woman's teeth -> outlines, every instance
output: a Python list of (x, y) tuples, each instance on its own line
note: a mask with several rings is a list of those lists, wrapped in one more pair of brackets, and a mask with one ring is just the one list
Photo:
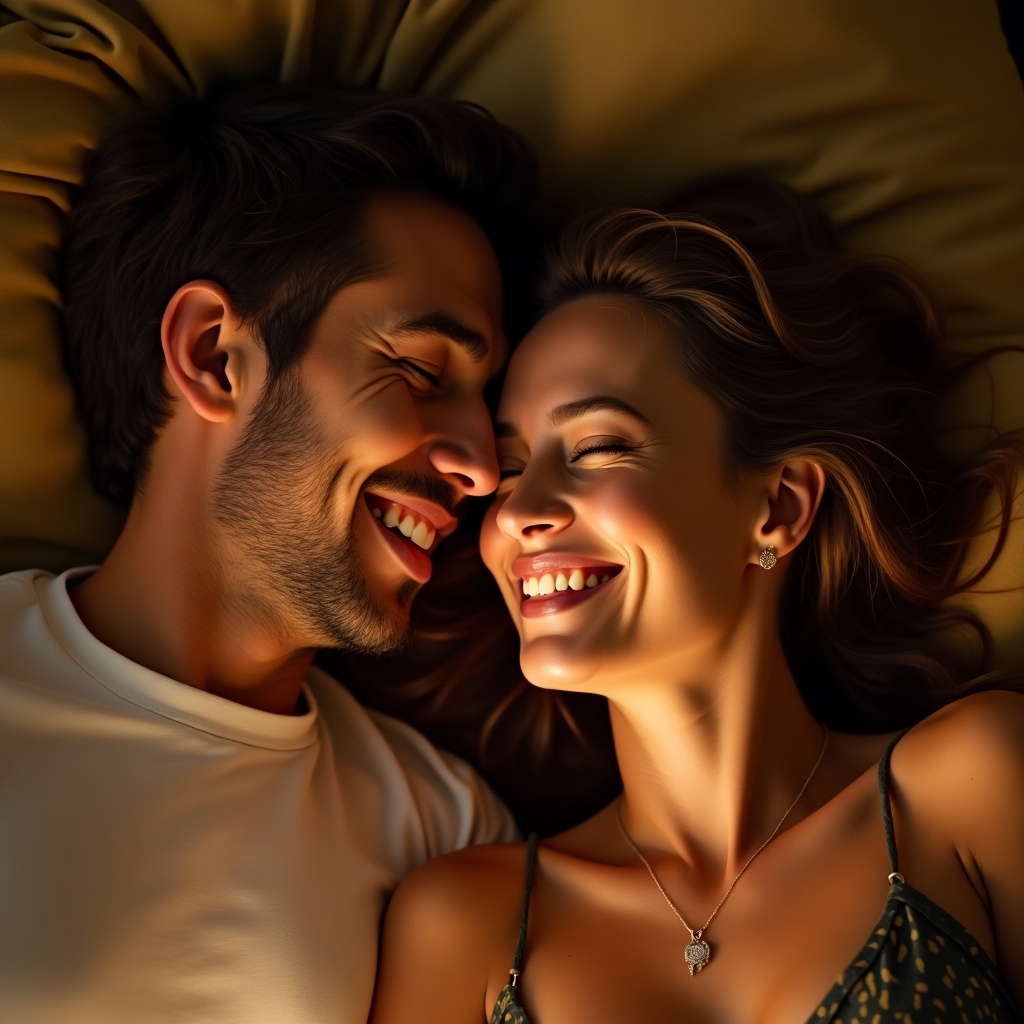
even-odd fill
[(557, 592), (569, 590), (579, 591), (585, 588), (592, 588), (606, 582), (611, 578), (611, 574), (604, 574), (600, 578), (592, 572), (585, 576), (583, 571), (579, 569), (574, 569), (567, 575), (561, 572), (554, 574), (546, 573), (539, 577), (529, 577), (522, 580), (523, 595), (529, 597), (544, 596)]
[(391, 505), (385, 512), (376, 507), (371, 508), (373, 515), (387, 527), (395, 530), (422, 549), (429, 550), (434, 541), (436, 531), (425, 522), (417, 520), (410, 512), (396, 505)]

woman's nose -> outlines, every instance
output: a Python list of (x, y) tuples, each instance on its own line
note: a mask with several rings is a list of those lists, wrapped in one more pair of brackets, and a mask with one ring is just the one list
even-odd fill
[(507, 535), (516, 538), (527, 538), (550, 532), (557, 532), (567, 527), (574, 519), (572, 507), (563, 495), (541, 471), (531, 472), (529, 465), (517, 479), (510, 492), (504, 498), (498, 497), (501, 504), (496, 513), (497, 526)]

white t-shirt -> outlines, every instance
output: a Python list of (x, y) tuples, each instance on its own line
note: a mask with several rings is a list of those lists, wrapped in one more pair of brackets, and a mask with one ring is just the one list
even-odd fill
[(363, 1024), (369, 1011), (376, 961), (379, 921), (386, 898), (401, 877), (425, 859), (472, 843), (515, 838), (508, 813), (468, 765), (433, 748), (420, 734), (391, 718), (363, 709), (339, 683), (314, 668), (304, 687), (309, 712), (293, 718), (254, 710), (150, 672), (104, 646), (85, 629), (70, 602), (64, 577), (29, 570), (0, 577), (0, 1020), (7, 1024), (146, 1024), (153, 1022), (240, 1024)]

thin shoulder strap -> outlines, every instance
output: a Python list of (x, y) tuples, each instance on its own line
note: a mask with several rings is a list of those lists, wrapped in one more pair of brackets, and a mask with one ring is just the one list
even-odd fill
[(532, 833), (529, 837), (527, 843), (527, 853), (524, 892), (519, 935), (509, 979), (511, 985), (515, 989), (520, 971), (526, 943), (529, 909), (534, 879), (537, 855), (538, 833)]
[(891, 885), (904, 880), (898, 869), (898, 853), (893, 822), (889, 789), (890, 777), (890, 762), (893, 749), (906, 732), (906, 730), (897, 735), (887, 746), (878, 764), (878, 786), (881, 799), (883, 822), (887, 846), (890, 869), (889, 881)]

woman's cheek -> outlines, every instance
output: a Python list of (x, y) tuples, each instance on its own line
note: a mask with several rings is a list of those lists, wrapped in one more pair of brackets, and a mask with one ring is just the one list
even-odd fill
[(504, 500), (502, 496), (496, 496), (492, 501), (484, 517), (479, 540), (479, 550), (483, 561), (487, 569), (496, 580), (503, 591), (506, 583), (505, 574), (501, 567), (504, 548), (507, 540), (503, 535), (497, 524), (496, 517), (497, 512)]

